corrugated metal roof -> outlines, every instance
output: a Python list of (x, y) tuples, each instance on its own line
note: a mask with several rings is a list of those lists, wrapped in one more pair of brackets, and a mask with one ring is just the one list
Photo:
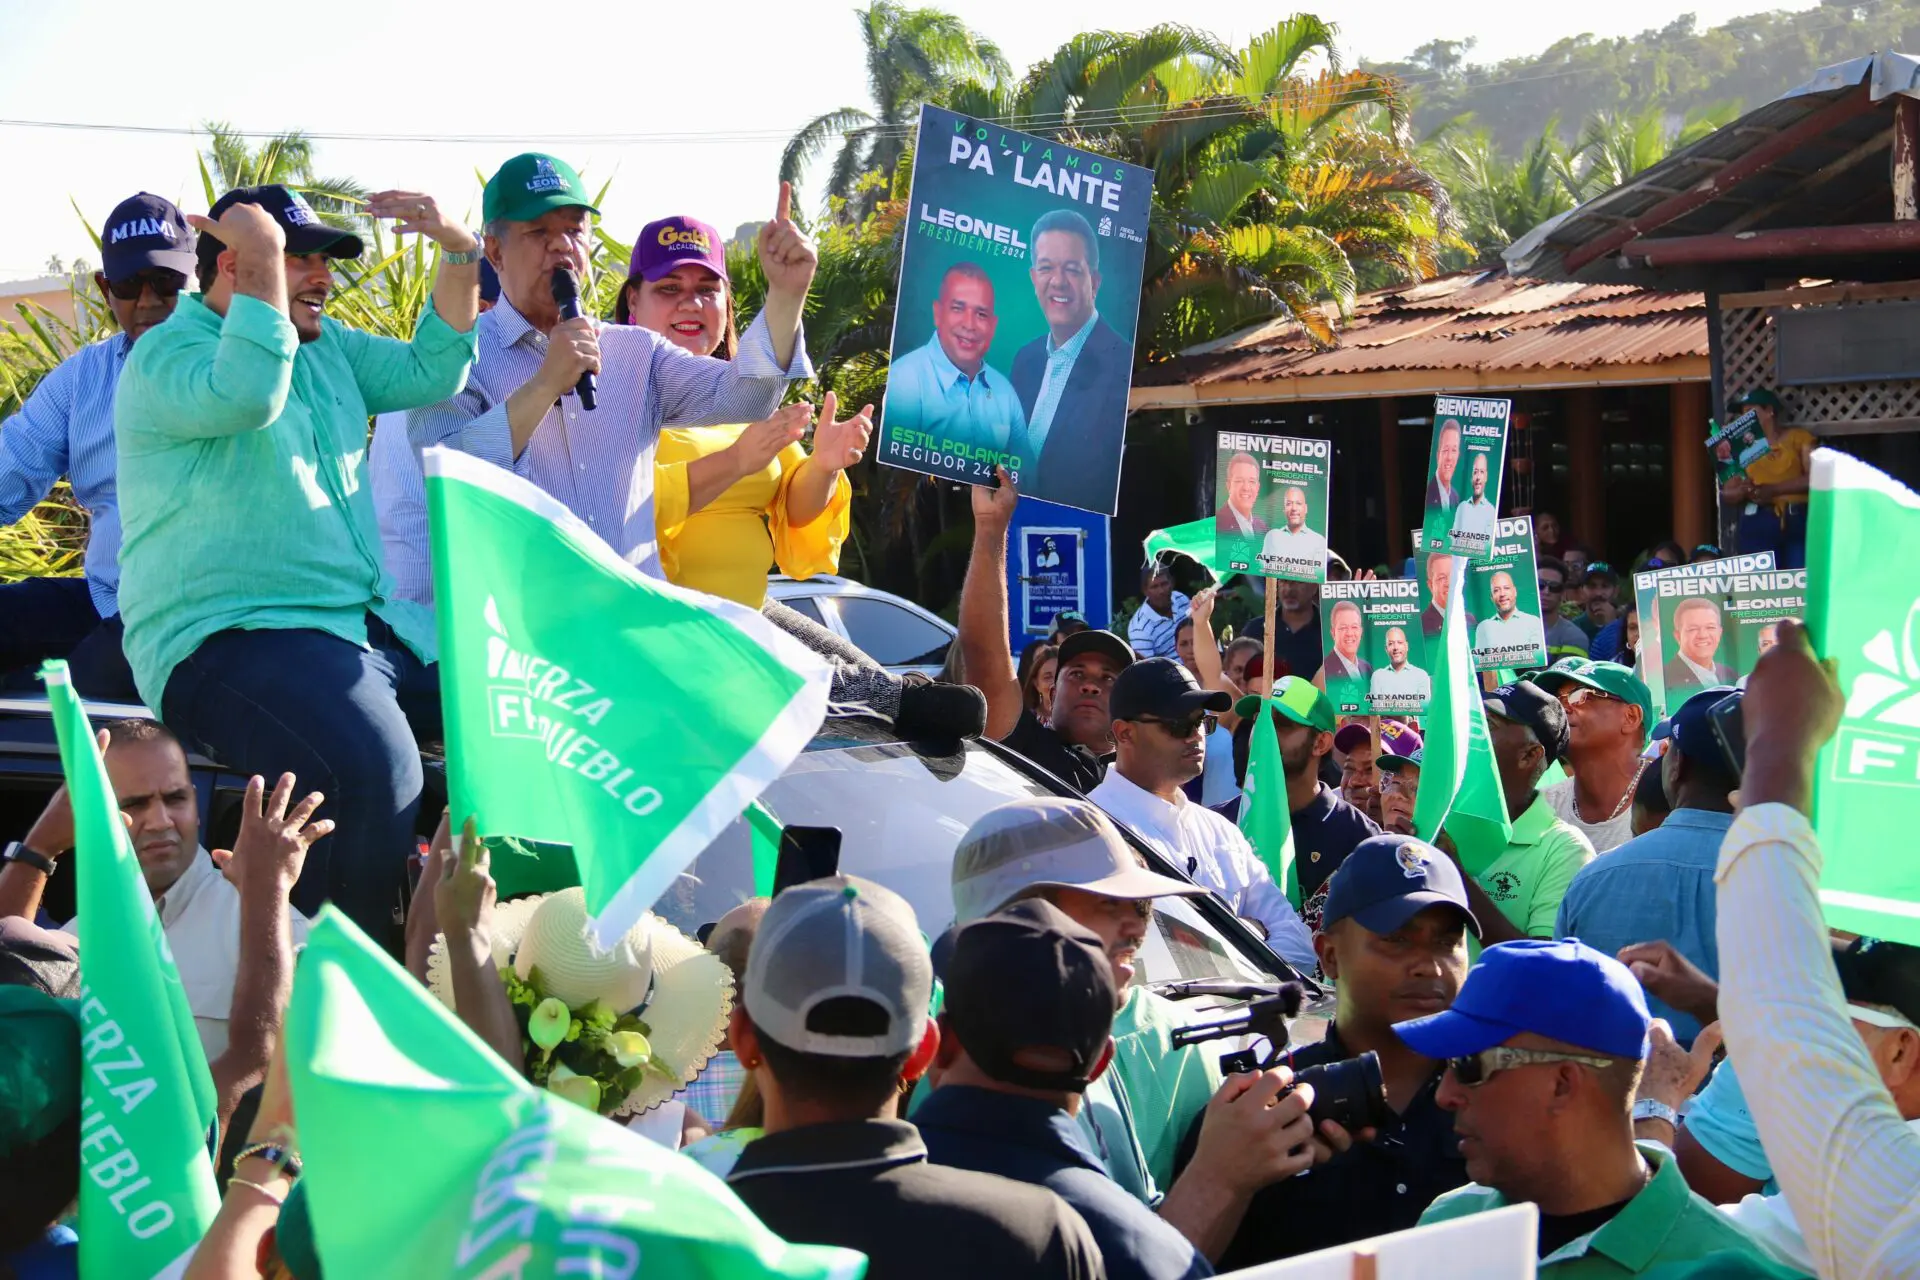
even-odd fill
[(1135, 381), (1141, 385), (1265, 382), (1330, 375), (1417, 370), (1515, 371), (1642, 365), (1708, 354), (1705, 298), (1697, 293), (1509, 277), (1497, 272), (1474, 271), (1377, 291), (1356, 299), (1352, 319), (1340, 329), (1337, 348), (1318, 350), (1303, 329), (1293, 321), (1268, 321), (1183, 353), (1179, 359), (1144, 371)]

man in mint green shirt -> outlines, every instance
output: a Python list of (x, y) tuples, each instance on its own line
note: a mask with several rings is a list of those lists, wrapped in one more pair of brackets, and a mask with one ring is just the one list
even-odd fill
[(359, 256), (359, 237), (326, 224), (294, 192), (266, 185), (228, 192), (206, 217), (188, 218), (201, 233), (196, 258), (200, 290), (133, 349), (122, 376), (114, 419), (124, 532), (121, 596), (126, 652), (142, 697), (185, 742), (243, 774), (295, 773), (302, 786), (322, 792), (337, 833), (313, 846), (293, 901), (309, 914), (330, 897), (375, 939), (391, 940), (423, 783), (416, 738), (440, 735), (431, 613), (417, 605), (392, 599), (365, 467), (369, 415), (432, 404), (460, 390), (473, 359), (480, 254), (476, 238), (419, 193), (388, 191), (370, 196), (366, 212), (437, 241), (444, 255), (431, 302), (411, 343), (365, 335), (324, 316), (335, 259)]
[(1545, 1280), (1605, 1280), (1642, 1275), (1657, 1267), (1729, 1253), (1764, 1265), (1771, 1257), (1761, 1244), (1689, 1189), (1670, 1150), (1656, 1143), (1634, 1142), (1635, 1094), (1648, 1051), (1651, 1022), (1639, 984), (1620, 962), (1574, 939), (1517, 941), (1488, 947), (1447, 1011), (1394, 1025), (1394, 1031), (1414, 1052), (1449, 1063), (1434, 1099), (1452, 1115), (1471, 1184), (1437, 1198), (1420, 1219), (1423, 1226), (1530, 1200), (1539, 1209), (1538, 1274)]

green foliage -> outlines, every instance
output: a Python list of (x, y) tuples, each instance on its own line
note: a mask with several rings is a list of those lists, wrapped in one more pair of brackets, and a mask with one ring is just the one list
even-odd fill
[(364, 204), (368, 190), (352, 179), (319, 177), (315, 171), (313, 142), (300, 130), (274, 135), (251, 149), (245, 137), (227, 123), (208, 121), (205, 126), (210, 138), (207, 148), (198, 158), (200, 175), (209, 208), (224, 193), (237, 187), (278, 184), (300, 192), (327, 223), (360, 230), (358, 211)]
[[(74, 351), (112, 330), (112, 316), (88, 279), (76, 275), (69, 282), (77, 323), (71, 325), (44, 308), (28, 303), (16, 304), (17, 329), (0, 328), (0, 421), (18, 412), (42, 378)], [(13, 525), (0, 527), (0, 583), (29, 577), (70, 576), (81, 574), (88, 527), (86, 513), (74, 500), (69, 487), (63, 480), (49, 497)]]

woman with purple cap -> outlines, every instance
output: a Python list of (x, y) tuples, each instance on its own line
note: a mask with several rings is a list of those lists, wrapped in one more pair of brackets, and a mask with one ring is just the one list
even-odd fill
[[(789, 403), (763, 421), (742, 425), (663, 427), (655, 456), (654, 512), (661, 564), (668, 581), (762, 609), (772, 621), (835, 663), (833, 700), (838, 705), (859, 705), (895, 720), (902, 733), (945, 729), (938, 736), (976, 732), (985, 715), (976, 693), (961, 686), (907, 687), (838, 636), (767, 596), (767, 571), (774, 566), (793, 579), (835, 572), (848, 531), (851, 488), (844, 471), (863, 456), (871, 435), (873, 405), (839, 421), (835, 393), (825, 394), (810, 455), (800, 443), (810, 419), (810, 405)], [(626, 281), (618, 294), (612, 320), (652, 330), (693, 354), (730, 359), (738, 341), (724, 242), (714, 227), (690, 217), (676, 216), (647, 223), (636, 240)]]

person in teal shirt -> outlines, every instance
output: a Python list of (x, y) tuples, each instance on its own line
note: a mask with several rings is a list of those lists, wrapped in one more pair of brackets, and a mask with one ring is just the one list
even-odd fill
[(114, 417), (124, 534), (121, 594), (126, 653), (142, 698), (185, 743), (242, 774), (293, 775), (327, 797), (321, 814), (336, 821), (336, 834), (313, 845), (293, 900), (308, 914), (329, 897), (375, 939), (392, 940), (423, 782), (416, 738), (439, 736), (433, 619), (423, 606), (392, 599), (366, 469), (369, 415), (433, 404), (459, 391), (474, 357), (480, 258), (478, 240), (419, 193), (387, 191), (369, 197), (367, 213), (434, 240), (443, 252), (433, 296), (410, 343), (359, 333), (325, 316), (334, 259), (358, 257), (360, 238), (323, 222), (299, 196), (280, 186), (229, 191), (206, 217), (188, 217), (200, 233), (196, 261), (200, 290), (134, 348), (123, 372)]
[(997, 328), (994, 288), (984, 270), (971, 263), (958, 263), (946, 272), (933, 308), (934, 334), (925, 345), (903, 354), (889, 369), (886, 403), (886, 426), (932, 434), (942, 452), (958, 450), (986, 451), (1006, 455), (998, 462), (1017, 470), (1017, 451), (1025, 438), (1026, 420), (1019, 396), (1009, 378), (985, 362)]

